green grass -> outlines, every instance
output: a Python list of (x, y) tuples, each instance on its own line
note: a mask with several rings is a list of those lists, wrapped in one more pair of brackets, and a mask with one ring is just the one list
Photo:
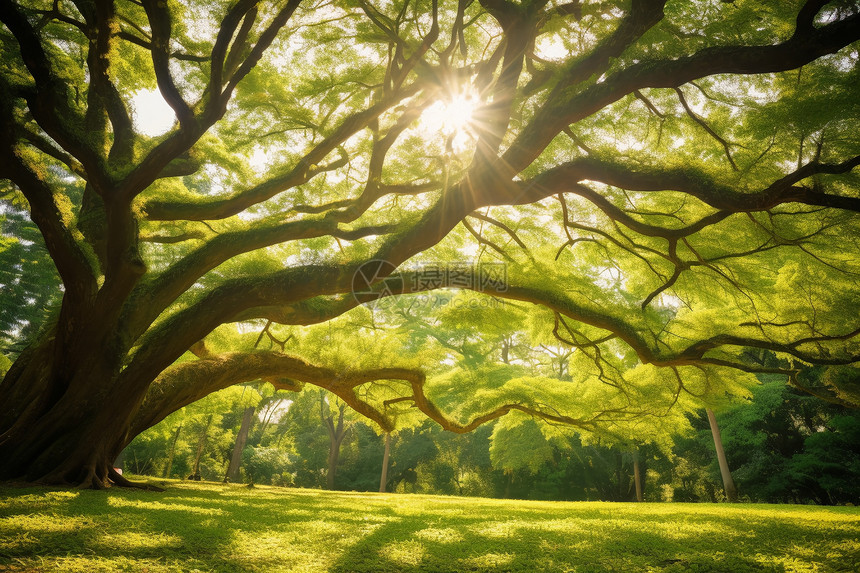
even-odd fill
[(374, 571), (524, 571), (627, 572), (860, 571), (860, 508), (790, 506), (685, 504), (636, 504), (535, 502), (410, 495), (351, 493), (230, 485), (169, 482), (164, 493), (125, 490), (83, 491), (0, 486), (0, 571), (55, 571), (91, 573), (101, 571), (252, 571), (269, 572)]

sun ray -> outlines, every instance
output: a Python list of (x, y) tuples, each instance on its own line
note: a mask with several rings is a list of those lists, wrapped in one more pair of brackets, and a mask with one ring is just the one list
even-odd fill
[(419, 130), (429, 137), (441, 135), (450, 149), (456, 153), (460, 153), (470, 146), (475, 140), (475, 124), (474, 115), (481, 102), (476, 96), (468, 92), (455, 92), (431, 104), (422, 114), (419, 123)]

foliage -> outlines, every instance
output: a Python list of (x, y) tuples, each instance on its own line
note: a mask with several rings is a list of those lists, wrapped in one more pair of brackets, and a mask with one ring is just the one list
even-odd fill
[[(49, 319), (58, 302), (60, 281), (38, 228), (31, 222), (25, 213), (8, 204), (0, 207), (0, 294), (0, 351), (16, 355)], [(0, 371), (4, 374), (9, 369), (0, 365)]]
[(860, 493), (854, 485), (860, 477), (860, 413), (824, 403), (817, 399), (793, 390), (777, 379), (753, 389), (753, 400), (747, 405), (728, 410), (719, 417), (727, 454), (741, 493), (756, 501), (779, 502), (796, 502), (810, 500), (824, 504), (843, 503), (860, 504)]
[[(634, 501), (633, 459), (638, 456), (645, 501), (705, 502), (723, 500), (711, 432), (703, 410), (689, 413), (683, 425), (661, 434), (658, 442), (650, 444), (633, 439), (620, 441), (562, 426), (551, 426), (523, 416), (510, 416), (458, 436), (427, 420), (393, 434), (387, 491), (525, 499)], [(826, 403), (791, 388), (779, 379), (767, 379), (751, 389), (750, 399), (726, 406), (717, 415), (732, 472), (744, 499), (761, 502), (836, 504), (860, 503), (854, 485), (858, 476), (858, 412)], [(289, 402), (272, 395), (274, 410), (260, 409), (243, 457), (243, 480), (256, 483), (318, 488), (325, 487), (330, 439), (320, 415), (320, 393), (315, 388), (291, 395)], [(190, 474), (201, 430), (210, 414), (217, 422), (210, 427), (201, 465), (204, 479), (221, 481), (245, 404), (261, 395), (247, 388), (223, 390), (170, 416), (142, 434), (124, 451), (125, 470), (163, 477), (177, 429), (182, 430), (174, 451), (171, 476), (184, 477)], [(384, 438), (353, 414), (354, 418), (342, 444), (334, 487), (341, 490), (378, 491)]]
[(169, 481), (165, 494), (113, 490), (107, 493), (4, 487), (0, 492), (0, 567), (60, 571), (148, 570), (156, 573), (194, 570), (299, 572), (334, 571), (370, 572), (392, 571), (558, 571), (597, 572), (611, 570), (667, 572), (692, 571), (782, 572), (847, 571), (860, 566), (860, 515), (857, 508), (755, 505), (554, 503), (411, 495), (335, 493), (256, 486), (181, 483)]
[(242, 460), (242, 468), (251, 483), (263, 483), (281, 486), (292, 486), (294, 481), (291, 472), (291, 457), (280, 448), (258, 446), (245, 448)]
[[(122, 461), (125, 469), (137, 474), (183, 478), (192, 474), (194, 462), (201, 439), (203, 444), (200, 461), (200, 473), (203, 479), (218, 481), (223, 479), (231, 455), (242, 413), (247, 406), (259, 404), (262, 394), (252, 387), (234, 386), (212, 394), (167, 416), (164, 420), (139, 435), (123, 452)], [(253, 468), (260, 472), (263, 464), (255, 458)], [(284, 455), (280, 452), (267, 454), (277, 460)], [(264, 470), (268, 481), (275, 470)]]

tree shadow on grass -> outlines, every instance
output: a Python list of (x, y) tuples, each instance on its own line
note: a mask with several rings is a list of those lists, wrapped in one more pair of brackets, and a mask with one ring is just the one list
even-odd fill
[(35, 489), (23, 494), (0, 495), (0, 572), (14, 564), (48, 563), (53, 570), (66, 570), (64, 559), (74, 559), (78, 571), (118, 569), (162, 571), (332, 571), (339, 572), (572, 571), (590, 573), (617, 571), (687, 572), (784, 572), (783, 562), (818, 563), (817, 571), (853, 571), (852, 564), (860, 563), (860, 544), (856, 540), (860, 523), (829, 513), (808, 512), (804, 509), (709, 506), (694, 507), (661, 505), (516, 503), (493, 500), (346, 493), (205, 484), (177, 486), (162, 494), (141, 491), (69, 492)]
[[(405, 520), (383, 526), (364, 538), (339, 557), (329, 571), (341, 573), (403, 573), (407, 572), (448, 573), (464, 571), (508, 572), (561, 571), (587, 573), (647, 571), (673, 573), (692, 571), (713, 573), (784, 572), (782, 564), (764, 564), (751, 557), (724, 553), (716, 554), (712, 551), (713, 543), (708, 544), (709, 549), (690, 548), (683, 543), (673, 543), (656, 533), (620, 530), (614, 535), (604, 537), (579, 535), (529, 526), (496, 527), (499, 522), (488, 524), (481, 517), (459, 521), (455, 529), (416, 520)], [(445, 539), (446, 530), (455, 531), (459, 534)]]
[[(157, 561), (171, 569), (213, 571), (268, 570), (267, 564), (283, 569), (283, 545), (295, 544), (295, 532), (302, 532), (309, 545), (319, 546), (328, 529), (357, 529), (365, 520), (353, 507), (334, 505), (327, 493), (270, 489), (272, 496), (261, 498), (261, 487), (250, 490), (237, 486), (206, 485), (208, 490), (173, 488), (164, 493), (117, 489), (102, 491), (69, 491), (46, 488), (32, 488), (16, 491), (6, 500), (0, 494), (0, 572), (22, 563), (48, 563), (50, 568), (63, 570), (62, 560), (77, 557), (103, 563), (146, 563)], [(386, 519), (387, 510), (380, 508), (373, 523)], [(314, 556), (307, 553), (304, 558), (313, 560)], [(302, 564), (297, 560), (294, 565), (300, 569)]]

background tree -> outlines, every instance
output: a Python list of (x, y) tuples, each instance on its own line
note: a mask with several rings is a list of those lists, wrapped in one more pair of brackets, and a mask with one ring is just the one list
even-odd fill
[(320, 390), (319, 395), (320, 413), (321, 421), (329, 436), (329, 444), (328, 463), (326, 475), (326, 484), (328, 489), (334, 489), (341, 446), (352, 425), (349, 421), (345, 422), (346, 404), (341, 402), (332, 404), (327, 401), (324, 390)]
[(207, 480), (222, 480), (228, 468), (244, 411), (249, 405), (259, 403), (261, 396), (253, 387), (235, 386), (206, 397), (174, 413), (129, 445), (124, 456), (126, 470), (139, 474), (185, 478), (190, 475), (198, 475)]
[(730, 468), (727, 461), (724, 447), (722, 441), (720, 429), (713, 410), (709, 408), (706, 411), (713, 439), (716, 456), (720, 470), (721, 477), (725, 494), (728, 501), (733, 502), (738, 501), (738, 494), (736, 486), (732, 477)]
[(240, 478), (240, 470), (243, 452), (254, 420), (255, 406), (248, 406), (243, 413), (242, 420), (231, 455), (229, 465), (225, 477), (225, 482), (238, 482)]
[(390, 462), (391, 432), (386, 432), (384, 439), (384, 449), (381, 473), (380, 474), (380, 483), (379, 492), (384, 494), (387, 490), (388, 480), (388, 473)]
[(788, 389), (779, 379), (769, 379), (761, 386), (753, 389), (753, 399), (748, 405), (729, 409), (721, 415), (727, 453), (738, 478), (741, 494), (757, 500), (773, 502), (797, 502), (810, 500), (818, 504), (856, 503), (857, 495), (847, 484), (860, 473), (860, 450), (857, 446), (858, 428), (858, 413)]
[[(397, 1), (390, 4), (244, 0), (200, 3), (22, 0), (0, 4), (0, 179), (4, 201), (25, 205), (63, 282), (58, 304), (19, 354), (0, 385), (0, 477), (101, 486), (109, 479), (125, 484), (110, 464), (135, 435), (189, 403), (232, 384), (264, 378), (287, 390), (310, 382), (326, 389), (389, 432), (409, 404), (451, 431), (463, 432), (515, 410), (580, 426), (591, 418), (583, 409), (531, 399), (495, 400), (454, 419), (432, 402), (421, 363), (385, 355), (349, 364), (278, 348), (254, 352), (252, 344), (189, 357), (188, 350), (226, 324), (301, 325), (325, 322), (379, 296), (455, 286), (546, 307), (580, 367), (624, 396), (639, 384), (682, 395), (731, 380), (724, 370), (779, 372), (801, 387), (798, 362), (847, 367), (858, 361), (857, 164), (859, 6), (854, 2), (813, 0), (767, 4), (633, 0), (605, 3), (487, 0), (477, 2)], [(157, 88), (177, 119), (166, 134), (148, 136), (135, 121), (134, 93)], [(438, 267), (411, 268), (411, 264), (463, 260), (465, 252), (508, 264), (505, 280), (487, 279), (481, 268), (440, 275)], [(845, 376), (826, 376), (820, 395), (838, 402), (853, 399), (840, 381), (857, 379), (853, 365)], [(752, 366), (741, 358), (743, 348), (770, 349), (789, 362), (777, 367)], [(631, 379), (613, 358), (618, 348), (643, 365)]]

